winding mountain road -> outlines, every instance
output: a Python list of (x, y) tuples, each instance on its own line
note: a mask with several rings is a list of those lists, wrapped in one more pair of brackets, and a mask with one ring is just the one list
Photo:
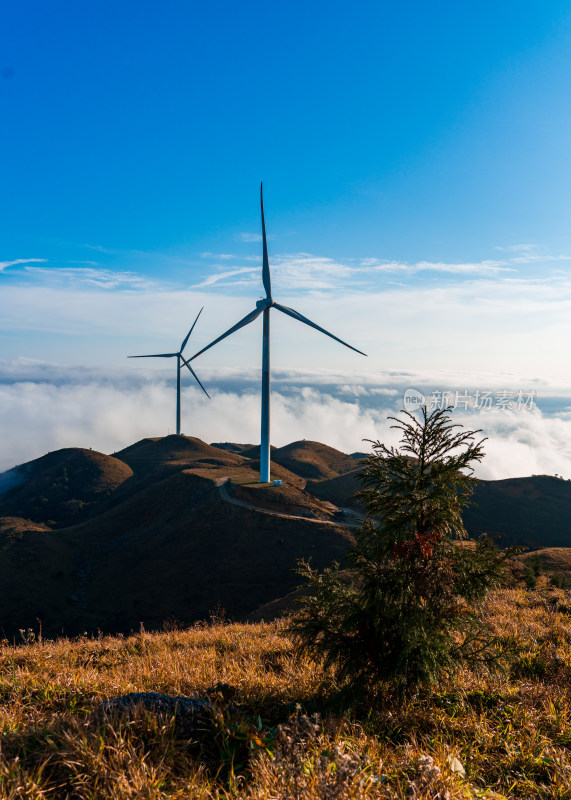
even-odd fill
[(350, 514), (358, 519), (358, 522), (350, 522), (343, 520), (335, 521), (315, 518), (299, 515), (292, 515), (264, 508), (233, 497), (228, 490), (228, 484), (232, 482), (230, 478), (218, 478), (216, 482), (220, 498), (224, 501), (237, 506), (275, 517), (279, 517), (291, 520), (300, 520), (312, 523), (330, 525), (338, 527), (360, 528), (364, 517), (362, 517), (352, 510), (347, 510)]

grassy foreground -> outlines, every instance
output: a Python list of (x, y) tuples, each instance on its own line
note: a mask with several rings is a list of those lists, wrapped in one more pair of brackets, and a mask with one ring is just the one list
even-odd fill
[[(129, 636), (37, 642), (0, 644), (0, 798), (68, 798), (72, 800), (104, 798), (265, 798), (274, 800), (366, 798), (571, 798), (571, 594), (558, 590), (551, 592), (504, 590), (490, 597), (488, 614), (500, 641), (498, 669), (492, 673), (463, 672), (443, 682), (432, 695), (401, 705), (387, 697), (348, 716), (332, 710), (331, 694), (317, 665), (296, 659), (282, 625), (221, 624)], [(214, 705), (214, 721), (207, 731), (190, 739), (178, 735), (175, 721), (141, 711), (131, 718), (102, 719), (95, 711), (102, 701), (137, 691), (208, 696)]]

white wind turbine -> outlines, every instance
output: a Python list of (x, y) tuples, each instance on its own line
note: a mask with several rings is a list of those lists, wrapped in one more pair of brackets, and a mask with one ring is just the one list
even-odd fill
[(176, 433), (180, 436), (181, 428), (181, 371), (183, 363), (188, 368), (199, 385), (206, 395), (210, 397), (191, 366), (182, 354), (199, 317), (202, 312), (203, 308), (201, 308), (190, 330), (182, 343), (179, 351), (175, 353), (142, 355), (136, 356), (128, 356), (128, 358), (142, 358), (153, 357), (168, 358), (177, 357), (177, 399), (176, 422)]
[(276, 302), (272, 297), (263, 204), (263, 192), (261, 184), (261, 210), (263, 245), (263, 269), (262, 276), (266, 297), (256, 303), (256, 308), (228, 330), (189, 359), (190, 362), (222, 340), (236, 331), (254, 321), (259, 315), (263, 314), (262, 388), (261, 421), (260, 474), (260, 483), (270, 482), (270, 311), (272, 307), (300, 322), (312, 327), (362, 355), (366, 355), (303, 316), (298, 312)]

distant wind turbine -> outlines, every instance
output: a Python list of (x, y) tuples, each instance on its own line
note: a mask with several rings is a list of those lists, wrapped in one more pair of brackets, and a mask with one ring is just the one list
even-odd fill
[(260, 477), (260, 483), (270, 482), (270, 311), (272, 307), (300, 322), (312, 327), (362, 355), (366, 354), (335, 336), (292, 309), (277, 303), (272, 297), (263, 203), (263, 188), (261, 184), (260, 196), (263, 243), (263, 269), (262, 276), (266, 297), (256, 303), (256, 308), (228, 330), (189, 359), (190, 362), (222, 340), (255, 320), (259, 315), (263, 314), (262, 390), (261, 418)]
[(128, 356), (128, 358), (140, 358), (155, 357), (166, 358), (177, 357), (177, 400), (176, 423), (176, 433), (180, 436), (181, 428), (181, 371), (183, 363), (188, 368), (199, 385), (210, 400), (210, 397), (192, 367), (182, 354), (187, 343), (199, 317), (202, 312), (203, 308), (201, 308), (190, 330), (182, 343), (179, 351), (175, 353), (142, 355), (136, 356)]

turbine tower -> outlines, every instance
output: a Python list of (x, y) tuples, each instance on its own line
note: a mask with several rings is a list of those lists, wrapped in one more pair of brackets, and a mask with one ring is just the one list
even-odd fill
[(210, 397), (192, 367), (182, 354), (187, 343), (199, 317), (202, 312), (203, 308), (201, 308), (189, 332), (183, 341), (179, 351), (175, 353), (128, 356), (128, 358), (144, 358), (151, 357), (168, 358), (177, 357), (177, 399), (176, 422), (176, 433), (180, 436), (181, 428), (181, 371), (183, 363), (188, 368), (199, 385), (210, 400)]
[(262, 279), (266, 293), (266, 297), (256, 303), (256, 308), (228, 330), (189, 359), (190, 362), (222, 340), (238, 330), (252, 322), (263, 313), (262, 385), (261, 418), (260, 477), (260, 483), (270, 482), (270, 309), (274, 308), (300, 322), (312, 327), (349, 348), (363, 355), (367, 355), (314, 323), (293, 309), (284, 306), (276, 302), (272, 296), (263, 203), (263, 188), (261, 184), (260, 192), (263, 247), (263, 258)]

